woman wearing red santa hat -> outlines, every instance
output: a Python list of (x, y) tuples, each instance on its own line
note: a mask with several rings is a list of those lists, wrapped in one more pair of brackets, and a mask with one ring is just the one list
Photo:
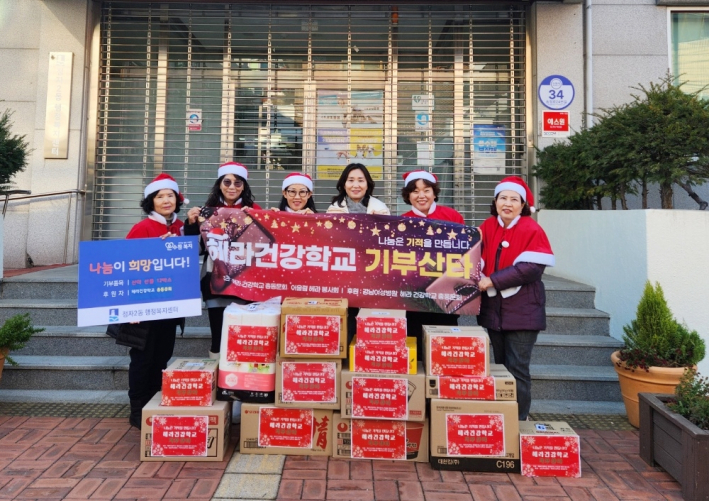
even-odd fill
[(546, 329), (545, 292), (541, 278), (546, 266), (554, 266), (555, 258), (544, 230), (530, 217), (534, 209), (533, 194), (523, 179), (513, 176), (502, 180), (495, 189), (495, 197), (491, 206), (491, 216), (480, 227), (483, 245), (482, 258), (484, 262), (483, 275), (479, 282), (479, 288), (483, 292), (478, 324), (487, 328), (494, 354), (495, 362), (504, 364), (516, 379), (519, 420), (527, 420), (531, 403), (531, 378), (529, 369), (532, 351), (539, 331)]
[[(147, 325), (149, 329), (144, 350), (133, 348), (129, 350), (130, 360), (128, 378), (129, 388), (130, 412), (129, 423), (140, 429), (142, 409), (161, 388), (162, 382), (162, 373), (173, 353), (177, 326), (183, 324), (184, 318), (146, 321), (141, 323)], [(160, 237), (165, 238), (183, 234), (183, 223), (176, 216), (185, 200), (174, 178), (166, 174), (160, 174), (144, 189), (144, 199), (139, 204), (148, 217), (133, 226), (127, 235), (127, 239)]]
[[(261, 210), (260, 206), (254, 202), (252, 193), (248, 183), (248, 170), (243, 164), (231, 161), (221, 165), (218, 169), (218, 176), (203, 207), (193, 207), (187, 213), (188, 218), (185, 228), (185, 235), (200, 235), (200, 218), (209, 218), (213, 213), (215, 208), (231, 208), (238, 209), (251, 208)], [(235, 296), (226, 296), (213, 293), (210, 286), (212, 273), (214, 266), (214, 261), (205, 253), (201, 277), (201, 287), (202, 295), (207, 307), (211, 334), (211, 341), (210, 358), (218, 359), (221, 345), (221, 336), (224, 310), (231, 303), (245, 304), (249, 302)], [(204, 249), (203, 242), (200, 240), (203, 253)]]
[(271, 210), (305, 214), (317, 212), (312, 198), (313, 192), (313, 183), (312, 179), (309, 175), (302, 173), (293, 173), (286, 176), (282, 184), (282, 192), (283, 196), (278, 208), (273, 208)]
[[(417, 217), (447, 221), (461, 224), (465, 224), (463, 216), (454, 209), (436, 204), (440, 190), (437, 176), (427, 171), (421, 170), (416, 170), (403, 174), (404, 186), (401, 192), (404, 202), (412, 206), (412, 210), (402, 214), (402, 217)], [(419, 358), (423, 353), (423, 338), (422, 327), (424, 323), (430, 325), (457, 325), (459, 316), (452, 314), (407, 311), (407, 335), (417, 338)]]

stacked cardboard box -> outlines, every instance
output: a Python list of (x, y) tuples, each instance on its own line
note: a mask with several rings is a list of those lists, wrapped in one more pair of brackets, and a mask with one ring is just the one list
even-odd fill
[(142, 461), (222, 461), (228, 444), (231, 419), (231, 402), (216, 402), (217, 360), (177, 359), (163, 372), (162, 389), (142, 410), (141, 445), (140, 457)]
[(225, 400), (238, 400), (242, 402), (267, 403), (274, 401), (276, 372), (276, 360), (281, 312), (280, 297), (265, 302), (242, 305), (233, 303), (225, 309), (224, 314), (219, 365), (218, 398)]
[(361, 309), (357, 317), (357, 335), (350, 345), (349, 370), (342, 370), (341, 392), (342, 402), (340, 414), (335, 415), (334, 440), (335, 444), (334, 457), (428, 461), (428, 452), (425, 414), (424, 375), (422, 365), (417, 364), (416, 338), (407, 338), (405, 310), (385, 310)]
[(481, 327), (423, 326), (428, 397), (439, 397), (431, 399), (431, 463), (434, 468), (458, 470), (498, 472), (519, 472), (519, 426), (514, 379), (502, 366), (490, 371), (489, 337)]
[(347, 299), (287, 298), (283, 302), (280, 322), (279, 349), (280, 354), (275, 363), (275, 403), (261, 405), (244, 404), (242, 408), (241, 453), (254, 454), (326, 455), (332, 454), (332, 433), (333, 409), (340, 409), (340, 377), (342, 361), (346, 354)]

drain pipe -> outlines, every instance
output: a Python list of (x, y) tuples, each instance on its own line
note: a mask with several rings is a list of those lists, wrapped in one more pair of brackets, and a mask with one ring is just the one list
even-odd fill
[(584, 0), (584, 41), (585, 71), (584, 94), (585, 122), (587, 130), (594, 125), (594, 117), (590, 114), (594, 112), (593, 104), (593, 58), (592, 15), (592, 0)]

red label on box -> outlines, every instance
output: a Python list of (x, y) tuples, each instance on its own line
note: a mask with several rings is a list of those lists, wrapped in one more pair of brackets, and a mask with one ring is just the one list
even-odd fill
[(451, 456), (505, 456), (504, 414), (446, 414), (447, 453)]
[(285, 322), (285, 353), (290, 355), (303, 354), (330, 355), (339, 355), (340, 349), (341, 317), (334, 315), (287, 315)]
[(277, 345), (278, 327), (235, 325), (229, 325), (226, 360), (229, 362), (250, 363), (275, 363), (276, 357)]
[(483, 400), (495, 400), (495, 382), (494, 377), (490, 376), (484, 377), (469, 377), (447, 376), (440, 376), (438, 379), (439, 398), (444, 399)]
[(397, 317), (381, 317), (372, 316), (368, 317), (357, 317), (357, 337), (359, 341), (368, 341), (382, 343), (396, 343), (400, 341), (405, 341), (407, 330), (407, 323), (405, 318)]
[(168, 406), (212, 406), (213, 373), (209, 371), (188, 371), (180, 370), (178, 371), (164, 371), (162, 385), (162, 400), (161, 405)]
[(406, 446), (406, 421), (386, 421), (374, 420), (352, 419), (351, 424), (351, 458), (405, 460), (407, 451)]
[(431, 375), (448, 376), (487, 376), (486, 370), (487, 344), (483, 336), (434, 336), (431, 340), (430, 364)]
[(337, 364), (333, 362), (314, 363), (310, 362), (282, 362), (282, 394), (281, 399), (284, 403), (311, 402), (336, 402), (336, 380)]
[(580, 440), (578, 436), (534, 435), (521, 435), (521, 470), (523, 475), (531, 477), (549, 476), (554, 477), (581, 477)]
[(369, 372), (399, 374), (408, 374), (409, 364), (409, 352), (404, 340), (394, 344), (378, 343), (362, 341), (358, 339), (354, 349), (354, 372)]
[(270, 407), (260, 407), (259, 412), (258, 445), (262, 447), (287, 447), (311, 449), (313, 433), (313, 411), (309, 409), (294, 409)]
[(152, 423), (151, 455), (164, 457), (187, 456), (207, 456), (209, 416), (176, 416), (160, 415), (153, 418)]
[(353, 377), (352, 382), (353, 386), (352, 395), (352, 418), (368, 418), (385, 419), (406, 420), (408, 413), (408, 380), (404, 378), (385, 378)]

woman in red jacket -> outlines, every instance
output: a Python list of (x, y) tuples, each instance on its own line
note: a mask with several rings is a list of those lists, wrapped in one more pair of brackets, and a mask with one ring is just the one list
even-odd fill
[[(187, 221), (185, 228), (185, 235), (200, 235), (200, 217), (208, 218), (213, 214), (215, 209), (224, 207), (237, 209), (252, 208), (260, 211), (260, 206), (254, 202), (248, 181), (248, 170), (243, 164), (236, 162), (228, 162), (218, 167), (218, 176), (203, 207), (192, 207), (187, 214)], [(210, 285), (214, 263), (207, 253), (204, 259), (201, 280), (201, 292), (207, 307), (211, 334), (211, 341), (210, 358), (218, 359), (220, 352), (224, 308), (233, 302), (244, 304), (249, 302), (236, 297), (221, 295), (212, 293)], [(203, 244), (200, 238), (203, 251)]]
[[(461, 224), (465, 224), (463, 216), (453, 208), (437, 205), (440, 189), (437, 176), (427, 171), (421, 170), (414, 170), (403, 175), (405, 184), (401, 192), (404, 202), (412, 206), (412, 210), (402, 214), (402, 217), (416, 217), (440, 220)], [(417, 337), (417, 346), (419, 359), (423, 353), (423, 336), (422, 327), (424, 323), (428, 325), (457, 325), (459, 316), (454, 314), (426, 312), (407, 311), (406, 315), (407, 321), (407, 336)]]
[(541, 278), (546, 266), (554, 266), (555, 258), (544, 230), (530, 216), (534, 212), (532, 191), (521, 178), (513, 176), (502, 180), (495, 189), (495, 197), (491, 206), (491, 216), (480, 227), (483, 245), (482, 258), (484, 262), (483, 275), (478, 283), (482, 292), (481, 311), (477, 318), (479, 324), (487, 329), (493, 349), (495, 362), (504, 364), (516, 379), (519, 420), (526, 420), (531, 406), (531, 386), (530, 363), (532, 351), (539, 332), (546, 328), (545, 302), (545, 291)]
[[(129, 423), (140, 429), (142, 409), (153, 396), (162, 388), (162, 373), (173, 353), (176, 335), (176, 329), (183, 319), (165, 319), (142, 322), (149, 325), (149, 330), (144, 351), (132, 347), (129, 352), (130, 360), (128, 378), (129, 387), (130, 413)], [(166, 174), (160, 174), (144, 189), (144, 198), (139, 204), (148, 217), (133, 226), (127, 235), (126, 239), (141, 238), (165, 238), (183, 234), (183, 223), (177, 218), (177, 214), (185, 201), (174, 178)]]

